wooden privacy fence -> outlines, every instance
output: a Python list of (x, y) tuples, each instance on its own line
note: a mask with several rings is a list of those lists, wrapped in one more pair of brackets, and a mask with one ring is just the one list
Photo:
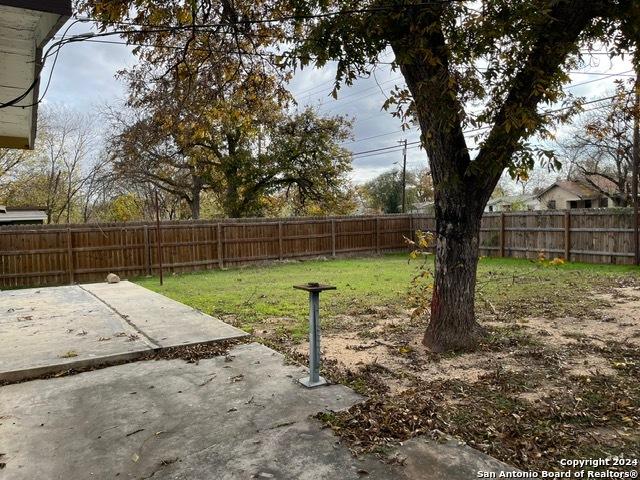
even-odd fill
[[(634, 223), (631, 209), (579, 209), (581, 210), (514, 212), (485, 214), (482, 221), (480, 236), (480, 254), (486, 256), (525, 258), (536, 258), (541, 252), (548, 258), (560, 257), (571, 261), (591, 263), (634, 264)], [(414, 229), (431, 230), (436, 226), (433, 216), (415, 215), (413, 221)]]
[[(406, 248), (403, 236), (412, 231), (412, 217), (407, 215), (387, 215), (379, 216), (273, 219), (226, 219), (219, 222), (203, 221), (162, 222), (160, 229), (161, 258), (164, 272), (181, 272), (228, 267), (267, 261), (341, 255), (362, 252), (382, 252)], [(155, 274), (159, 272), (158, 231), (154, 223), (122, 223), (120, 224), (20, 226), (0, 228), (0, 288), (7, 288), (89, 282), (103, 280), (110, 271), (126, 278)]]
[[(266, 261), (341, 255), (357, 253), (377, 253), (406, 249), (404, 237), (410, 237), (416, 229), (433, 230), (436, 224), (432, 215), (385, 215), (378, 216), (275, 219), (231, 219), (218, 221), (163, 222), (160, 229), (163, 269), (169, 272), (182, 272), (229, 267)], [(152, 223), (120, 223), (122, 224), (21, 226), (0, 228), (0, 288), (10, 288), (101, 281), (110, 271), (127, 278), (158, 273), (158, 230)], [(486, 214), (483, 219), (480, 239), (482, 255), (527, 258), (534, 258), (542, 252), (549, 257), (561, 257), (576, 261), (595, 263), (633, 263), (633, 217), (629, 211), (592, 210), (567, 212), (555, 211)]]

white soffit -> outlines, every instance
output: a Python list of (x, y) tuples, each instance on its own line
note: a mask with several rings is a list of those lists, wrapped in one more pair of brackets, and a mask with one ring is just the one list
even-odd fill
[[(41, 69), (42, 48), (62, 26), (71, 15), (70, 0), (0, 0), (0, 104), (4, 104), (23, 94), (34, 82)], [(31, 107), (38, 99), (40, 85), (36, 85), (28, 95), (14, 106), (0, 108), (0, 148), (9, 148), (32, 149), (35, 141), (37, 121), (37, 105)]]

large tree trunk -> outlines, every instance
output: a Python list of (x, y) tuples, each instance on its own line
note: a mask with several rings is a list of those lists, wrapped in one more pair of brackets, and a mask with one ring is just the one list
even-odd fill
[(187, 199), (191, 212), (191, 217), (194, 221), (200, 219), (201, 201), (201, 197), (204, 184), (204, 180), (199, 176), (195, 170), (195, 168), (191, 167), (191, 198)]
[(200, 211), (201, 207), (200, 198), (200, 191), (196, 190), (192, 192), (193, 195), (191, 201), (188, 201), (191, 212), (191, 217), (194, 221), (200, 219)]
[(201, 206), (201, 202), (202, 186), (198, 181), (192, 189), (191, 199), (189, 202), (191, 213), (192, 220), (196, 220), (200, 219)]
[(227, 185), (225, 197), (222, 203), (224, 214), (229, 218), (240, 218), (244, 216), (241, 207), (240, 193), (237, 186), (232, 176), (227, 176)]
[(475, 318), (474, 304), (475, 300), (476, 271), (479, 252), (479, 236), (480, 220), (475, 210), (465, 209), (463, 201), (457, 202), (452, 197), (445, 202), (453, 205), (440, 211), (436, 218), (436, 243), (435, 280), (431, 308), (431, 318), (422, 343), (432, 351), (437, 352), (471, 349), (475, 344), (482, 330)]
[(452, 57), (444, 34), (443, 21), (449, 22), (446, 13), (448, 2), (436, 2), (429, 8), (422, 8), (419, 15), (404, 18), (407, 22), (397, 21), (386, 32), (414, 103), (413, 112), (418, 120), (422, 134), (422, 143), (429, 157), (435, 190), (437, 234), (435, 284), (432, 301), (432, 315), (423, 343), (434, 351), (467, 349), (474, 346), (482, 330), (475, 321), (474, 304), (479, 230), (483, 209), (505, 168), (509, 166), (515, 152), (522, 147), (521, 141), (533, 133), (527, 121), (513, 122), (518, 115), (535, 123), (538, 104), (543, 100), (546, 87), (552, 84), (558, 70), (569, 54), (577, 50), (577, 42), (581, 33), (595, 17), (611, 8), (609, 2), (579, 2), (575, 0), (555, 2), (539, 23), (535, 42), (529, 50), (526, 60), (516, 74), (501, 107), (494, 112), (491, 121), (493, 125), (476, 156), (471, 160), (463, 129), (463, 120), (466, 115), (461, 99), (459, 80), (448, 63)]
[[(434, 184), (436, 228), (436, 259), (430, 321), (422, 342), (433, 352), (470, 349), (475, 345), (482, 330), (476, 321), (474, 305), (480, 222), (484, 205), (495, 185), (478, 185), (467, 173), (471, 161), (458, 113), (463, 110), (455, 95), (449, 93), (451, 83), (446, 62), (432, 64), (426, 61), (414, 61), (410, 64), (401, 66), (401, 70), (413, 95), (417, 116), (421, 126), (423, 144), (428, 155)], [(433, 29), (430, 45), (441, 45), (434, 52), (447, 50), (442, 33)]]

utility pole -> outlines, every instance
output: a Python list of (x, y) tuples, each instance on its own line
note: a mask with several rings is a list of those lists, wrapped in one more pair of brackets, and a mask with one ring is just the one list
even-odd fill
[(406, 213), (406, 173), (407, 151), (407, 141), (406, 139), (402, 141), (398, 141), (398, 143), (403, 144), (404, 148), (403, 149), (403, 160), (402, 181), (402, 214)]
[(640, 230), (639, 201), (638, 196), (639, 190), (638, 188), (640, 164), (640, 52), (636, 46), (635, 63), (635, 71), (636, 75), (634, 88), (635, 90), (634, 115), (633, 155), (632, 182), (633, 212), (634, 236), (634, 265), (640, 265)]

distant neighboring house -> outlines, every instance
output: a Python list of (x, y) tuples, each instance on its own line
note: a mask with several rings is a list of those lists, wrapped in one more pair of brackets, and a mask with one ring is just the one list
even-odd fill
[(410, 206), (407, 213), (418, 214), (422, 214), (433, 215), (435, 212), (435, 202), (431, 201), (432, 202), (417, 202)]
[(11, 225), (34, 224), (44, 224), (47, 218), (46, 209), (35, 207), (8, 207), (0, 205), (0, 226)]
[(607, 195), (600, 190), (596, 189), (585, 182), (581, 181), (577, 181), (565, 180), (556, 182), (541, 192), (537, 197), (543, 210), (586, 208), (606, 208), (617, 207), (621, 205), (620, 196), (613, 191)]
[(488, 202), (485, 208), (485, 212), (489, 213), (496, 212), (523, 211), (540, 210), (540, 203), (538, 199), (535, 195), (518, 195), (516, 196), (505, 196), (492, 199)]

